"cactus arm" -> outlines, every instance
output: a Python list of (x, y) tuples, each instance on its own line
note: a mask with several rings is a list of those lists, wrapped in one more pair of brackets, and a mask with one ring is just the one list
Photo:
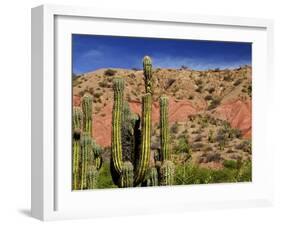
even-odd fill
[(123, 102), (123, 98), (124, 82), (122, 78), (116, 78), (115, 77), (113, 86), (114, 92), (114, 101), (112, 119), (112, 157), (114, 170), (119, 174), (121, 174), (122, 170), (122, 153), (121, 132), (121, 122), (122, 118)]
[(160, 130), (161, 148), (161, 157), (160, 155), (161, 161), (168, 160), (170, 159), (169, 146), (169, 135), (168, 116), (168, 97), (164, 96), (161, 96), (160, 99)]
[(92, 103), (93, 99), (91, 95), (87, 94), (85, 94), (82, 99), (82, 103), (83, 117), (83, 130), (85, 133), (89, 133), (91, 137), (92, 135)]
[(151, 112), (152, 98), (150, 93), (148, 93), (143, 96), (142, 105), (143, 103), (142, 110), (142, 127), (141, 125), (142, 130), (141, 147), (138, 164), (137, 163), (137, 168), (135, 173), (135, 177), (134, 184), (136, 186), (140, 183), (141, 183), (144, 178), (149, 165), (150, 155), (151, 135)]

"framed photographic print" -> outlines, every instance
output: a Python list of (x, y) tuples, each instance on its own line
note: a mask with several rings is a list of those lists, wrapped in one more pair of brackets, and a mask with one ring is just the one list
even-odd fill
[(268, 176), (272, 170), (272, 153), (266, 140), (267, 99), (270, 94), (270, 82), (272, 75), (272, 41), (273, 23), (269, 20), (260, 19), (151, 13), (147, 12), (128, 12), (46, 5), (32, 9), (32, 216), (44, 220), (137, 214), (216, 208), (242, 207), (270, 205), (272, 201), (272, 178)]

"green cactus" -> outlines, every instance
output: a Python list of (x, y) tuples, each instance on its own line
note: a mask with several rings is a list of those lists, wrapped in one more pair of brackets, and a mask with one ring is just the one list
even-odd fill
[(165, 160), (161, 166), (160, 169), (160, 185), (162, 186), (173, 185), (174, 181), (174, 179), (175, 167), (173, 162), (168, 160)]
[(102, 153), (102, 148), (98, 145), (95, 142), (92, 138), (92, 122), (93, 124), (92, 115), (92, 104), (93, 100), (92, 95), (86, 93), (82, 98), (81, 107), (73, 107), (73, 117), (72, 121), (73, 127), (73, 190), (86, 189), (93, 189), (96, 183), (93, 181), (97, 176), (97, 171), (101, 168), (102, 162), (101, 151)]
[(162, 162), (159, 168), (159, 178), (160, 184), (161, 186), (172, 185), (174, 180), (174, 173), (175, 169), (174, 165), (172, 161), (170, 161), (170, 154), (169, 141), (170, 137), (169, 133), (168, 114), (168, 97), (164, 96), (160, 96), (160, 136), (161, 144), (160, 157), (160, 161)]
[(148, 176), (146, 182), (146, 186), (157, 186), (159, 185), (158, 178), (158, 173), (157, 168), (153, 167), (151, 167), (148, 173)]
[(81, 189), (86, 189), (87, 187), (87, 174), (88, 168), (89, 154), (91, 150), (91, 145), (92, 141), (90, 135), (87, 133), (83, 133), (81, 139), (81, 176)]
[(145, 87), (146, 93), (152, 93), (152, 62), (149, 56), (145, 56), (143, 59), (143, 68), (145, 79)]
[(142, 122), (141, 129), (142, 127), (141, 149), (139, 155), (139, 160), (137, 166), (137, 170), (136, 168), (134, 183), (136, 187), (139, 184), (144, 180), (146, 172), (149, 166), (150, 155), (151, 137), (151, 115), (152, 101), (152, 97), (150, 93), (148, 93), (143, 96), (142, 101)]
[(73, 147), (72, 151), (73, 149), (72, 162), (73, 160), (72, 167), (73, 189), (75, 190), (79, 189), (80, 175), (80, 169), (79, 164), (81, 156), (80, 149), (80, 141), (82, 122), (82, 111), (80, 107), (74, 107), (73, 112), (73, 141), (72, 143)]
[(98, 171), (94, 165), (90, 166), (89, 165), (87, 172), (87, 189), (92, 189), (96, 188), (96, 185), (97, 181)]
[[(152, 66), (150, 58), (146, 56), (143, 61), (146, 93), (143, 97), (142, 100), (141, 137), (141, 144), (138, 143), (139, 123), (138, 124), (139, 119), (137, 115), (132, 114), (127, 104), (124, 104), (123, 96), (124, 86), (124, 82), (122, 78), (118, 77), (114, 79), (113, 83), (114, 97), (114, 101), (112, 117), (112, 145), (111, 162), (113, 181), (118, 183), (118, 187), (131, 186), (131, 181), (124, 181), (124, 176), (133, 175), (133, 186), (137, 186), (143, 182), (149, 166), (150, 154), (151, 132), (151, 117), (152, 95), (151, 97), (152, 89)], [(131, 173), (131, 168), (133, 168), (133, 174), (129, 173), (129, 168)], [(129, 167), (129, 162), (134, 167)], [(118, 181), (115, 177), (119, 177)], [(124, 164), (126, 161), (126, 167)]]
[(120, 181), (119, 183), (121, 188), (129, 187), (133, 187), (134, 177), (134, 171), (132, 163), (128, 161), (127, 161), (123, 163), (122, 167), (122, 171), (120, 177)]
[(113, 168), (119, 176), (122, 172), (122, 163), (123, 165), (122, 158), (122, 151), (121, 130), (121, 122), (122, 118), (123, 102), (123, 98), (124, 82), (122, 78), (116, 77), (113, 82), (114, 97), (114, 101), (112, 119), (112, 158)]
[(160, 133), (161, 145), (160, 160), (163, 161), (168, 160), (170, 159), (169, 144), (169, 132), (168, 113), (168, 97), (164, 96), (161, 96), (160, 99)]
[(85, 94), (82, 99), (82, 103), (83, 119), (83, 132), (88, 133), (89, 133), (90, 136), (92, 136), (92, 107), (93, 97), (89, 94)]

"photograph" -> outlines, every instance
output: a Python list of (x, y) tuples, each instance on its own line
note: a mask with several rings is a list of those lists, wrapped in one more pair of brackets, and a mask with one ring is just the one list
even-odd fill
[(103, 35), (72, 34), (72, 76), (72, 115), (72, 151), (72, 191), (80, 190), (170, 186), (223, 183), (239, 183), (252, 182), (252, 42), (239, 42), (142, 37), (109, 36)]

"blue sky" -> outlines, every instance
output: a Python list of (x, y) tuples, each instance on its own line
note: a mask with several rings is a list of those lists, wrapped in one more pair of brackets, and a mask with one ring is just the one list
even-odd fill
[(184, 65), (195, 70), (204, 70), (218, 68), (235, 68), (246, 64), (251, 65), (252, 46), (251, 43), (226, 42), (208, 41), (169, 39), (143, 38), (120, 37), (112, 36), (82, 35), (72, 34), (72, 49), (73, 73), (79, 74), (95, 70), (101, 68), (142, 68), (142, 60), (143, 56), (148, 55), (152, 58), (154, 68), (160, 67), (163, 68), (179, 68)]

